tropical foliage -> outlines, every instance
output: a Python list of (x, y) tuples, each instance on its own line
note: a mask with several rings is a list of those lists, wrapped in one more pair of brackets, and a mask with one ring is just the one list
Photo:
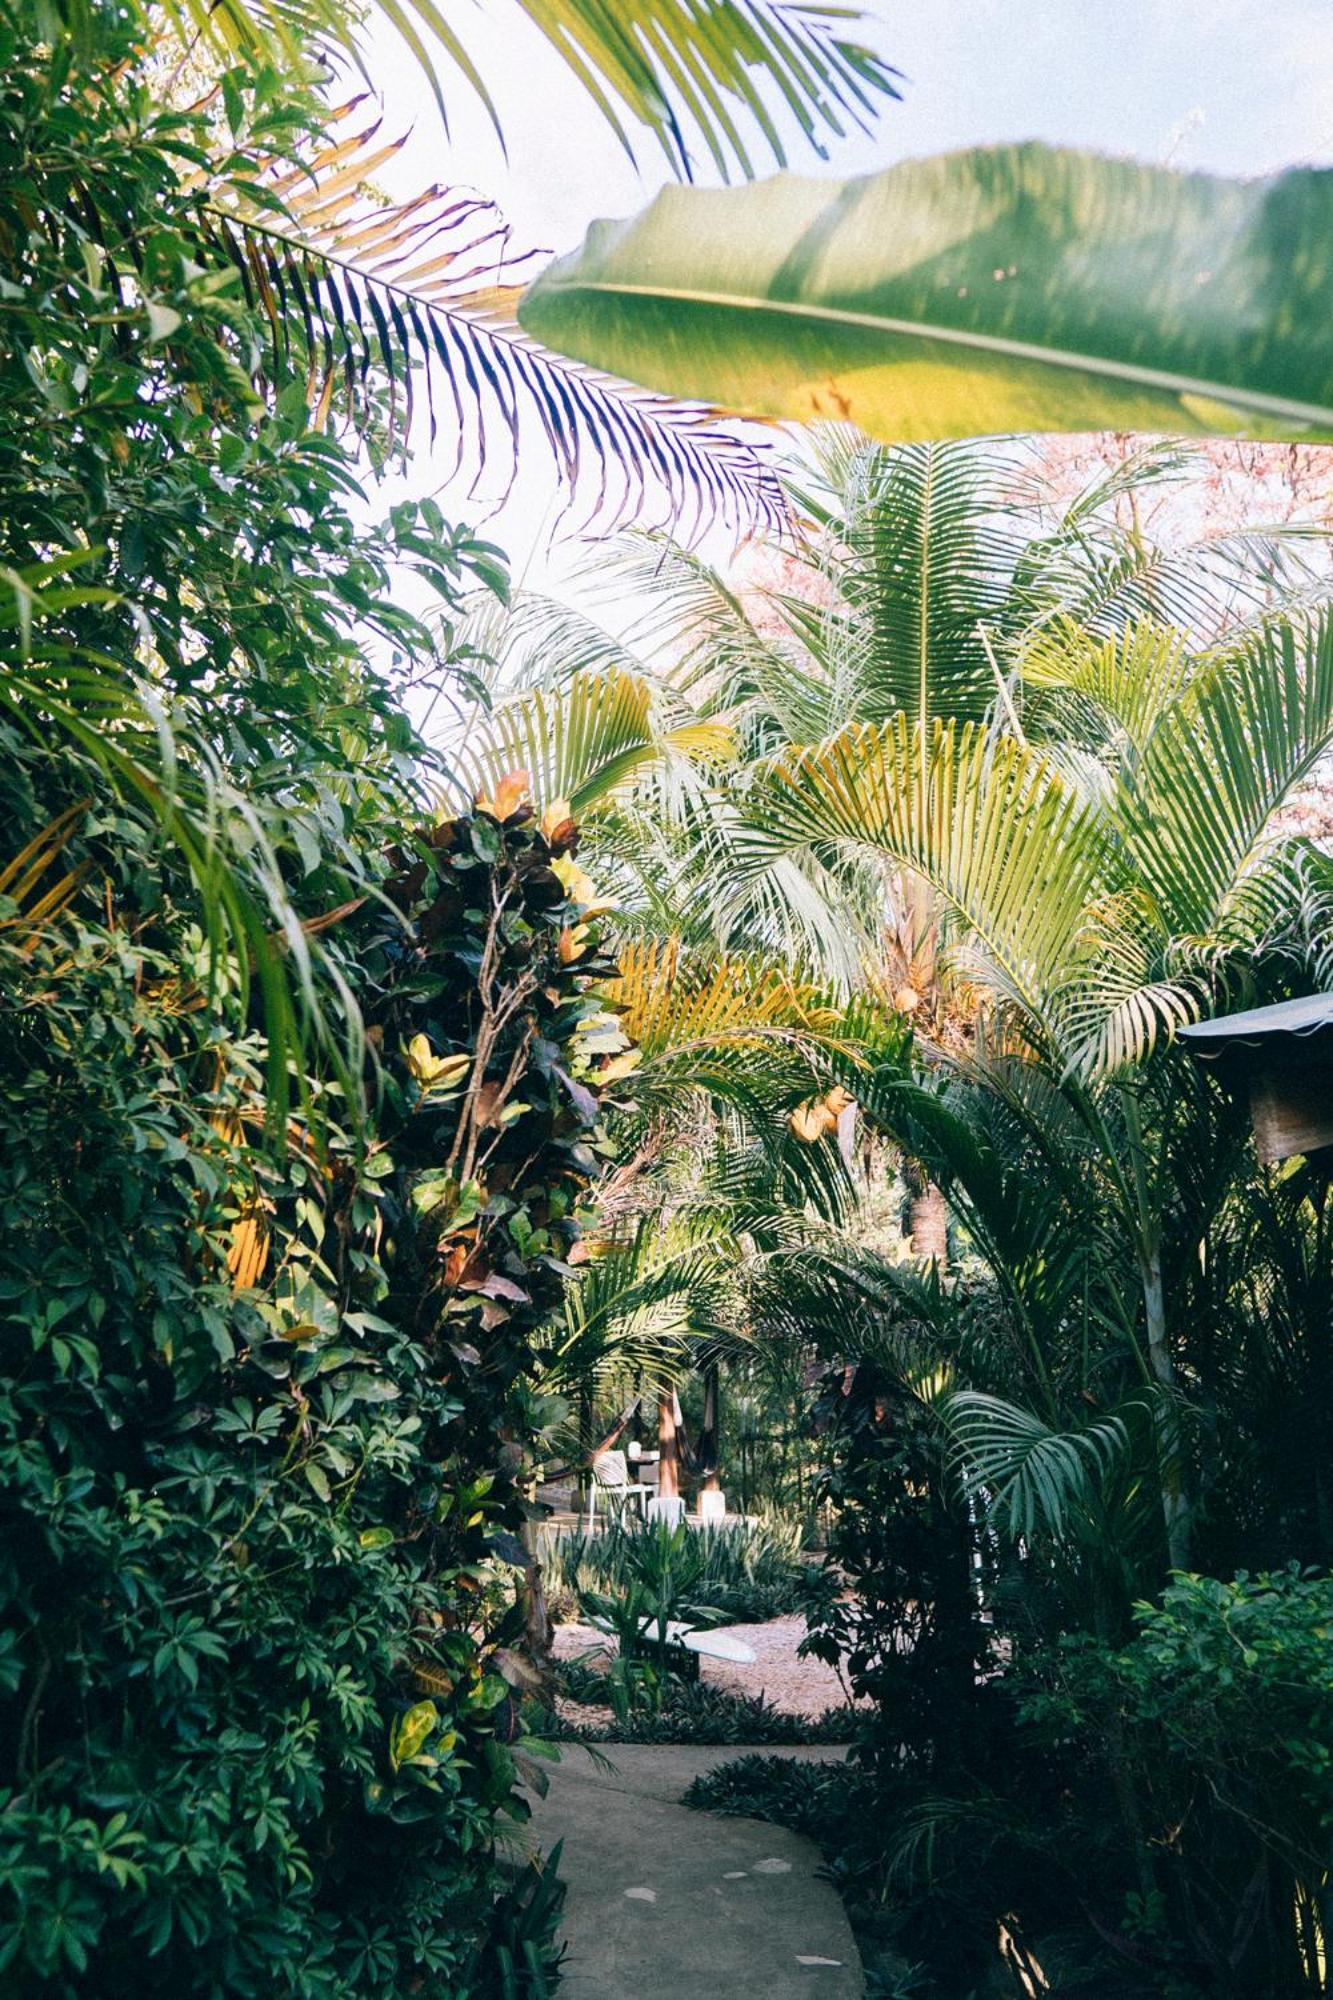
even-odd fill
[[(5, 1743), (0, 1961), (14, 1993), (377, 1993), (427, 1977), (463, 1996), (549, 1991), (557, 1894), (502, 1849), (496, 1823), (519, 1817), (521, 1642), (540, 1610), (521, 1537), (545, 1407), (533, 1386), (537, 1333), (557, 1310), (601, 1148), (596, 937), (562, 880), (574, 831), (514, 794), (447, 821), (429, 807), (426, 755), (399, 702), (415, 678), (449, 671), (434, 633), (391, 603), (390, 567), (415, 567), (436, 605), (453, 606), (465, 581), (505, 588), (498, 552), (412, 502), (375, 528), (345, 449), (313, 421), (305, 384), (257, 380), (266, 320), (207, 250), (186, 180), (216, 141), (207, 108), (176, 112), (149, 72), (132, 19), (116, 13), (45, 44), (58, 21), (9, 16), (1, 162), (8, 305), (0, 363), (5, 649), (0, 681), (0, 1029), (4, 1135), (0, 1246), (0, 1727)], [(230, 74), (256, 154), (309, 127), (310, 99), (265, 68)]]
[[(224, 1033), (202, 1003), (194, 897), (154, 859), (151, 832), (94, 789), (59, 860), (83, 881), (58, 919), (31, 902), (6, 940), (4, 1559), (5, 1903), (0, 1945), (16, 1993), (228, 1991), (363, 1995), (426, 1974), (480, 1995), (540, 1986), (546, 1937), (514, 1952), (525, 1902), (498, 1903), (493, 1819), (527, 1810), (515, 1791), (523, 1606), (488, 1623), (481, 1588), (490, 1565), (520, 1563), (527, 1454), (541, 1421), (530, 1386), (534, 1332), (557, 1298), (597, 1135), (595, 1093), (580, 1035), (587, 972), (559, 963), (564, 904), (541, 833), (484, 816), (434, 832), (414, 866), (347, 922), (343, 953), (381, 1059), (373, 1143), (357, 1143), (332, 1078), (309, 1079), (328, 1109), (317, 1134), (299, 1120), (266, 1146), (262, 1036)], [(24, 759), (37, 805), (97, 775), (61, 756)]]
[[(689, 1589), (709, 1612), (703, 1623), (757, 1622), (798, 1609), (806, 1567), (801, 1557), (799, 1528), (779, 1522), (754, 1519), (691, 1530), (690, 1545), (699, 1565)], [(645, 1550), (654, 1551), (654, 1539), (632, 1526), (618, 1525), (595, 1536), (574, 1530), (561, 1533), (546, 1553), (546, 1567), (553, 1586), (571, 1594), (576, 1604), (586, 1591), (617, 1592), (635, 1572)]]
[(1333, 185), (1327, 171), (1299, 168), (1263, 181), (1231, 181), (1030, 143), (951, 152), (839, 183), (793, 177), (729, 191), (666, 189), (640, 217), (591, 227), (582, 249), (548, 267), (523, 298), (521, 322), (550, 346), (648, 385), (753, 416), (846, 420), (887, 441), (1066, 429), (1325, 437), (1333, 420), (1328, 355), (1305, 331), (1328, 309), (1328, 271), (1320, 252)]
[[(1023, 146), (911, 164), (861, 182), (676, 192), (515, 297), (530, 269), (485, 199), (437, 185), (401, 200), (377, 185), (402, 148), (359, 92), (376, 10), (180, 2), (162, 10), (18, 5), (0, 20), (0, 1562), (0, 1975), (16, 1993), (542, 1996), (554, 1986), (559, 1885), (508, 1848), (553, 1710), (544, 1568), (622, 1641), (618, 1675), (566, 1694), (606, 1692), (632, 1735), (780, 1739), (785, 1723), (681, 1686), (660, 1626), (809, 1605), (810, 1650), (843, 1666), (860, 1701), (849, 1771), (721, 1774), (706, 1802), (768, 1809), (823, 1838), (889, 1990), (1251, 2000), (1329, 1990), (1330, 1202), (1321, 1156), (1261, 1164), (1240, 1103), (1176, 1039), (1199, 1015), (1327, 986), (1330, 859), (1293, 810), (1333, 744), (1333, 631), (1324, 548), (1295, 529), (1158, 536), (1152, 512), (1192, 471), (1179, 445), (1134, 448), (1083, 493), (1058, 499), (1032, 446), (953, 434), (1089, 423), (1316, 436), (1329, 425), (1322, 171), (1241, 186)], [(896, 83), (846, 10), (753, 0), (517, 0), (628, 148), (646, 131), (677, 175), (738, 173), (871, 118)], [(595, 558), (621, 608), (607, 620), (510, 590), (502, 552), (422, 499), (375, 518), (368, 481), (425, 442), (457, 483), (536, 441), (589, 517), (636, 531)], [(788, 1505), (792, 1527), (699, 1534), (667, 1524), (539, 1549), (540, 1478), (574, 1474), (656, 1411), (663, 1479)], [(489, 92), (484, 36), (437, 0), (381, 0), (441, 100)], [(707, 406), (858, 419), (820, 432), (786, 471), (711, 415), (587, 372), (586, 360)], [(695, 538), (715, 522), (760, 529), (759, 548), (720, 573)], [(410, 715), (450, 718), (429, 746)]]
[[(1090, 1930), (1075, 1938), (1024, 1880), (1041, 1843), (1001, 1850), (1000, 1830), (1031, 1824), (1010, 1795), (1048, 1796), (1018, 1743), (1017, 1685), (1050, 1686), (1062, 1631), (1114, 1649), (1171, 1568), (1329, 1560), (1317, 1475), (1328, 1223), (1318, 1165), (1259, 1169), (1244, 1112), (1181, 1053), (1173, 1034), (1202, 1010), (1276, 997), (1324, 975), (1317, 938), (1328, 866), (1314, 843), (1275, 829), (1331, 739), (1328, 625), (1316, 550), (1297, 531), (1156, 541), (1143, 527), (1148, 506), (1189, 472), (1176, 447), (1142, 450), (1073, 501), (1054, 502), (1021, 445), (950, 443), (881, 450), (834, 432), (789, 486), (807, 541), (764, 588), (739, 591), (688, 552), (653, 540), (628, 546), (623, 569), (646, 592), (647, 616), (627, 638), (521, 599), (497, 634), (494, 709), (471, 738), (482, 769), (518, 752), (582, 790), (587, 864), (617, 892), (629, 1013), (644, 1038), (647, 1084), (661, 1024), (681, 1018), (707, 1094), (719, 982), (731, 1009), (752, 1009), (747, 1090), (758, 1101), (764, 988), (729, 968), (782, 963), (823, 986), (840, 1025), (784, 1127), (806, 1165), (801, 1201), (763, 1230), (754, 1209), (732, 1210), (731, 1386), (764, 1354), (838, 1362), (818, 1407), (832, 1567), (814, 1642), (877, 1707), (860, 1765), (905, 1819), (903, 1861), (863, 1846), (846, 1863), (863, 1893), (932, 1943), (939, 1980), (1090, 1979), (1093, 1990), (1156, 1991), (1153, 1980), (1200, 1978), (1207, 1918), (1182, 1958), (1168, 1914), (1222, 1859), (1193, 1849), (1182, 1881), (1155, 1878), (1156, 1808), (1191, 1781), (1183, 1764), (1140, 1816), (1107, 1829)], [(1281, 1832), (1236, 1991), (1260, 1992), (1318, 1930), (1318, 1881)], [(695, 1127), (658, 1127), (636, 1170), (677, 1218), (707, 1204)], [(888, 1141), (907, 1208), (948, 1198), (933, 1273), (912, 1269), (884, 1198)], [(696, 980), (647, 1004), (637, 984), (688, 961)], [(736, 1095), (714, 1130), (722, 1159), (735, 1145)], [(968, 1881), (972, 1923), (948, 1895), (951, 1868)], [(1113, 1784), (1137, 1789), (1142, 1771), (1127, 1747)]]

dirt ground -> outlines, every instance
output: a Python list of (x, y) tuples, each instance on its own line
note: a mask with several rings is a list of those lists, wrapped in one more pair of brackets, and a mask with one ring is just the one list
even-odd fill
[[(806, 1632), (805, 1621), (797, 1614), (761, 1623), (731, 1625), (718, 1629), (750, 1646), (756, 1656), (755, 1663), (743, 1665), (701, 1658), (701, 1681), (749, 1697), (762, 1696), (778, 1709), (815, 1718), (831, 1707), (846, 1705), (849, 1697), (836, 1672), (820, 1660), (798, 1658), (797, 1649)], [(599, 1651), (607, 1655), (615, 1643), (587, 1625), (569, 1624), (556, 1628), (554, 1647), (556, 1657), (566, 1659)], [(592, 1711), (581, 1710), (585, 1721)]]

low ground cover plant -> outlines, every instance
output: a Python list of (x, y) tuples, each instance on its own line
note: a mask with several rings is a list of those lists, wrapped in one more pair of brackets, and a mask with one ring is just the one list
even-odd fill
[(611, 1700), (612, 1684), (605, 1668), (572, 1660), (557, 1665), (554, 1688), (569, 1703), (588, 1710), (613, 1706), (613, 1719), (609, 1724), (550, 1711), (532, 1724), (540, 1735), (589, 1741), (739, 1745), (823, 1743), (848, 1743), (854, 1739), (859, 1718), (851, 1707), (833, 1707), (813, 1718), (780, 1709), (761, 1697), (749, 1697), (711, 1684), (668, 1675), (660, 1681), (656, 1704), (638, 1703), (619, 1710)]

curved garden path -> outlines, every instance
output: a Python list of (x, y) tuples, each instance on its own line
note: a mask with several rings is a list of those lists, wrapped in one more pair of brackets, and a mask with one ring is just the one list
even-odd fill
[[(535, 1800), (531, 1831), (544, 1850), (563, 1840), (561, 1874), (569, 1886), (562, 1930), (568, 1949), (560, 1995), (577, 2000), (795, 2000), (858, 2000), (865, 1990), (857, 1950), (837, 1893), (817, 1875), (821, 1857), (809, 1841), (756, 1820), (723, 1818), (686, 1809), (679, 1801), (694, 1776), (747, 1753), (743, 1747), (605, 1745), (595, 1759), (576, 1745), (567, 1745), (545, 1800)], [(841, 1749), (800, 1748), (763, 1753), (820, 1760), (845, 1756)]]

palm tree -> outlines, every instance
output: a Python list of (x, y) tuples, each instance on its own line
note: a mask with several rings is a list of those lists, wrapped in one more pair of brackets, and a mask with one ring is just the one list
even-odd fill
[[(756, 864), (811, 841), (880, 853), (928, 882), (940, 906), (947, 950), (985, 997), (985, 1032), (960, 1067), (970, 1087), (989, 1091), (1057, 1179), (1075, 1189), (1096, 1180), (1103, 1243), (1117, 1232), (1132, 1261), (1140, 1299), (1134, 1311), (1123, 1291), (1101, 1306), (1140, 1358), (1143, 1383), (1168, 1415), (1179, 1403), (1177, 1344), (1169, 1322), (1163, 1263), (1181, 1097), (1196, 1092), (1177, 1061), (1154, 1067), (1153, 1052), (1214, 993), (1291, 898), (1292, 853), (1271, 841), (1271, 821), (1333, 735), (1333, 622), (1324, 611), (1272, 619), (1206, 652), (1192, 652), (1186, 636), (1139, 623), (1106, 640), (1066, 622), (1039, 632), (1031, 648), (1031, 685), (1044, 697), (1024, 734), (1005, 713), (991, 723), (894, 719), (844, 730), (821, 745), (775, 757), (750, 787), (746, 804)], [(1162, 1488), (1170, 1561), (1181, 1566), (1188, 1556), (1188, 1507), (1176, 1442), (1163, 1443)], [(936, 1121), (937, 1143), (973, 1214), (993, 1157), (962, 1169), (962, 1137)], [(903, 1135), (935, 1113), (916, 1097), (893, 1122)]]
[[(689, 552), (654, 543), (629, 559), (663, 581), (664, 612), (638, 651), (583, 625), (544, 652), (543, 686), (524, 689), (534, 632), (557, 633), (549, 606), (520, 611), (522, 642), (500, 643), (498, 705), (475, 754), (541, 758), (559, 741), (562, 778), (588, 789), (587, 842), (626, 890), (631, 922), (656, 933), (667, 902), (686, 905), (698, 949), (716, 953), (738, 934), (769, 950), (799, 933), (807, 962), (828, 929), (861, 939), (852, 978), (896, 999), (945, 1095), (860, 1075), (852, 1087), (920, 1176), (918, 1230), (940, 1226), (940, 1186), (1005, 1285), (1029, 1360), (1022, 1384), (1041, 1427), (1057, 1438), (1106, 1383), (1051, 1381), (1044, 1351), (1069, 1316), (1094, 1311), (1133, 1364), (1115, 1393), (1155, 1412), (1149, 1430), (1131, 1413), (1124, 1435), (1158, 1464), (1172, 1561), (1189, 1547), (1176, 1339), (1168, 1326), (1163, 1254), (1184, 1125), (1207, 1111), (1177, 1063), (1159, 1086), (1153, 1047), (1215, 991), (1229, 957), (1290, 907), (1290, 868), (1269, 856), (1264, 831), (1329, 737), (1328, 644), (1319, 614), (1278, 616), (1271, 602), (1311, 586), (1295, 545), (1262, 533), (1164, 549), (1145, 534), (1136, 503), (1144, 487), (1183, 470), (1178, 451), (1143, 452), (1059, 512), (1034, 503), (1030, 472), (1011, 446), (853, 447), (841, 432), (828, 439), (799, 493), (808, 522), (807, 581), (747, 602)], [(574, 729), (627, 674), (659, 729)], [(1242, 1138), (1233, 1120), (1202, 1215), (1215, 1211)], [(1024, 1182), (1034, 1172), (1048, 1178), (1045, 1205)], [(820, 901), (820, 919), (803, 922), (801, 894)], [(578, 664), (562, 685), (561, 650)]]

